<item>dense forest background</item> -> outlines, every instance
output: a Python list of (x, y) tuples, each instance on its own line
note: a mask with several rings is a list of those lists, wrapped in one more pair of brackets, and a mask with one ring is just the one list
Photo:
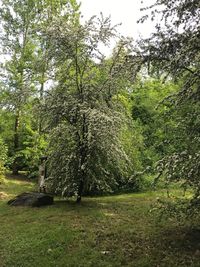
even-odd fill
[[(50, 191), (63, 196), (76, 196), (79, 202), (82, 195), (90, 195), (106, 193), (131, 192), (145, 189), (153, 185), (159, 180), (163, 180), (166, 186), (172, 182), (176, 182), (185, 189), (189, 187), (193, 192), (193, 196), (187, 205), (198, 207), (200, 188), (199, 178), (200, 168), (200, 112), (199, 103), (200, 89), (199, 85), (200, 73), (199, 61), (200, 57), (200, 5), (198, 0), (188, 1), (157, 0), (156, 4), (143, 10), (144, 14), (150, 9), (151, 15), (142, 17), (139, 23), (146, 23), (146, 20), (160, 16), (161, 22), (156, 25), (154, 33), (149, 38), (135, 41), (121, 36), (109, 18), (103, 16), (93, 17), (85, 23), (81, 22), (80, 4), (73, 0), (52, 1), (46, 0), (2, 0), (0, 11), (1, 25), (1, 49), (2, 61), (0, 71), (0, 167), (2, 173), (6, 169), (16, 174), (23, 171), (31, 178), (37, 178), (40, 159), (42, 155), (47, 155), (47, 182)], [(102, 48), (109, 45), (114, 38), (117, 44), (108, 58), (102, 52)]]

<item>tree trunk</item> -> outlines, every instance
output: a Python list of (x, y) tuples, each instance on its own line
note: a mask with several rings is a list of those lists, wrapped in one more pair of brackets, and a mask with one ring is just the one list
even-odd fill
[[(16, 113), (15, 121), (14, 136), (14, 154), (16, 155), (17, 152), (19, 148), (19, 127), (20, 115), (18, 110)], [(19, 168), (18, 163), (18, 158), (16, 157), (13, 163), (12, 170), (12, 171), (14, 175), (18, 175)]]
[(80, 160), (79, 171), (79, 186), (78, 190), (77, 203), (79, 203), (81, 202), (82, 194), (84, 193), (86, 178), (87, 180), (87, 174), (85, 170), (85, 169), (81, 168), (86, 164), (87, 159), (88, 147), (87, 137), (88, 129), (87, 125), (86, 116), (84, 113), (82, 116), (82, 140), (79, 140), (79, 156)]
[(84, 183), (83, 180), (81, 180), (79, 186), (78, 190), (78, 194), (76, 202), (79, 203), (81, 202), (82, 195), (83, 191), (83, 187)]
[(42, 132), (42, 115), (41, 108), (41, 104), (43, 100), (44, 90), (44, 74), (42, 75), (43, 77), (43, 79), (41, 83), (40, 92), (40, 109), (39, 113), (38, 132), (40, 136)]

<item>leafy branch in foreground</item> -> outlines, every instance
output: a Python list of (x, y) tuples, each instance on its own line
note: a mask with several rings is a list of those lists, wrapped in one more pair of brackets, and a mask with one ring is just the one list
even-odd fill
[[(200, 197), (200, 185), (199, 181), (200, 167), (199, 163), (200, 147), (200, 85), (200, 67), (199, 63), (200, 55), (200, 2), (196, 0), (188, 1), (157, 0), (155, 4), (148, 8), (152, 10), (153, 20), (155, 14), (159, 14), (162, 22), (156, 25), (156, 32), (151, 37), (146, 40), (142, 40), (139, 42), (141, 50), (141, 56), (144, 62), (150, 64), (150, 70), (157, 70), (161, 73), (167, 75), (169, 79), (173, 80), (179, 84), (180, 89), (178, 93), (168, 97), (165, 102), (171, 105), (171, 115), (176, 123), (173, 128), (174, 138), (170, 140), (174, 145), (175, 149), (158, 162), (158, 170), (169, 182), (178, 181), (182, 181), (185, 187), (190, 187), (195, 191), (191, 203), (194, 203), (196, 208), (198, 208), (197, 201)], [(141, 21), (145, 21), (147, 17), (143, 17)]]

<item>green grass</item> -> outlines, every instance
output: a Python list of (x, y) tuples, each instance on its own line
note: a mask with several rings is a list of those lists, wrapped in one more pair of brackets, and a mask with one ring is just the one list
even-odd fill
[(16, 179), (16, 177), (8, 177), (0, 187), (0, 237), (0, 267), (75, 267), (91, 267), (95, 266), (100, 267), (115, 267), (122, 266), (151, 267), (200, 266), (200, 229), (198, 225), (192, 229), (185, 225), (181, 227), (175, 221), (171, 220), (158, 223), (154, 215), (149, 211), (157, 195), (163, 195), (162, 189), (158, 192), (150, 192), (138, 194), (128, 194), (94, 198), (83, 198), (83, 201), (79, 206), (72, 201), (65, 201), (57, 198), (53, 206), (38, 208), (11, 207), (6, 204), (7, 200), (18, 193), (35, 189), (35, 184), (22, 179)]

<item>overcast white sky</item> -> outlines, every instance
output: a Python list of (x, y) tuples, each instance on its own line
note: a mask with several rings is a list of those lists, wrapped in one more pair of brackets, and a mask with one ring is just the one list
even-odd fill
[(83, 15), (85, 20), (89, 19), (92, 15), (99, 15), (101, 11), (105, 16), (111, 15), (111, 19), (113, 24), (122, 23), (122, 26), (119, 27), (119, 31), (122, 35), (126, 36), (130, 36), (136, 39), (140, 34), (143, 36), (148, 36), (151, 31), (153, 30), (153, 26), (150, 22), (145, 24), (146, 25), (137, 24), (137, 20), (144, 14), (140, 10), (141, 7), (147, 6), (156, 0), (143, 0), (143, 4), (141, 4), (141, 0), (80, 0), (81, 4), (81, 11)]

